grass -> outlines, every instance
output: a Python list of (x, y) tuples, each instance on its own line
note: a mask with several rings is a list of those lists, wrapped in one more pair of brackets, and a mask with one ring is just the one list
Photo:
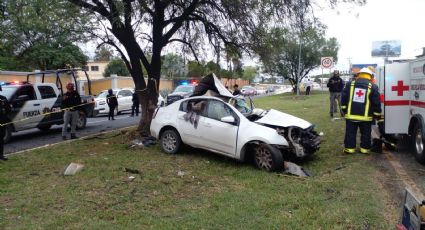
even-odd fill
[[(277, 95), (255, 100), (257, 107), (278, 109), (303, 118), (315, 124), (318, 131), (324, 133), (322, 147), (312, 160), (302, 163), (303, 167), (313, 172), (314, 176), (305, 179), (260, 171), (251, 166), (198, 149), (186, 148), (178, 155), (166, 155), (156, 146), (140, 150), (127, 148), (132, 136), (126, 131), (119, 131), (88, 140), (80, 140), (13, 156), (5, 163), (0, 163), (0, 229), (388, 229), (393, 228), (399, 211), (383, 202), (388, 194), (377, 180), (378, 172), (372, 157), (358, 154), (346, 156), (342, 154), (344, 121), (329, 121), (328, 116), (328, 94), (315, 93), (310, 96), (297, 98), (291, 95)], [(86, 167), (75, 176), (62, 176), (63, 170), (71, 162), (83, 163)], [(125, 168), (138, 169), (142, 174), (133, 174), (126, 172)], [(127, 179), (130, 175), (137, 176), (132, 182)]]

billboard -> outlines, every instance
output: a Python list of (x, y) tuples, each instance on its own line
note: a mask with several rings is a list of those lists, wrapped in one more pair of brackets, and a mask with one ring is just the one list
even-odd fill
[(362, 68), (366, 67), (370, 69), (374, 72), (375, 72), (376, 67), (377, 69), (377, 64), (352, 64), (351, 68), (351, 72), (354, 74), (358, 73)]
[(396, 57), (400, 56), (401, 52), (401, 41), (397, 40), (389, 40), (387, 41), (373, 41), (372, 44), (372, 57)]

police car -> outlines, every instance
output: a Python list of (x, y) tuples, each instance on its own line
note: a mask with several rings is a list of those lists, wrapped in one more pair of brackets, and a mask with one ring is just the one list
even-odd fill
[[(5, 142), (9, 141), (13, 132), (16, 132), (33, 128), (37, 128), (44, 131), (50, 129), (52, 125), (59, 124), (63, 124), (63, 112), (61, 109), (61, 102), (62, 100), (61, 93), (55, 83), (37, 83), (33, 84), (26, 82), (13, 82), (11, 83), (3, 83), (0, 94), (7, 98), (11, 106), (12, 110), (8, 117), (9, 123), (6, 127)], [(87, 120), (87, 115), (92, 113), (92, 110), (94, 106), (94, 102), (84, 103), (79, 110), (79, 118), (77, 124), (77, 129), (81, 129), (85, 128)]]

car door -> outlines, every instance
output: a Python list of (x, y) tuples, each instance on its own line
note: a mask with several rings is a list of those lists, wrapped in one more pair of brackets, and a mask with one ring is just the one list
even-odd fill
[[(198, 132), (201, 133), (203, 141), (208, 148), (226, 155), (235, 156), (237, 146), (238, 124), (238, 117), (228, 105), (222, 101), (218, 100), (210, 99), (208, 101), (205, 118), (199, 120), (198, 128)], [(235, 118), (235, 124), (231, 124), (221, 121), (221, 117), (222, 118), (227, 116), (231, 116)]]
[(17, 113), (13, 120), (16, 131), (24, 130), (25, 129), (34, 128), (43, 117), (42, 114), (42, 107), (41, 100), (37, 100), (36, 94), (33, 86), (29, 85), (25, 85), (20, 87), (11, 98), (12, 112)]
[(130, 110), (131, 108), (132, 103), (131, 102), (131, 96), (132, 94), (130, 90), (119, 90), (117, 94), (119, 112), (122, 111), (126, 110)]
[(186, 144), (196, 147), (204, 147), (206, 143), (202, 136), (206, 134), (202, 134), (199, 128), (199, 122), (204, 118), (205, 114), (205, 110), (207, 102), (205, 99), (194, 99), (192, 100), (187, 100), (181, 103), (179, 109), (177, 116), (177, 124), (178, 130), (181, 135), (182, 141)]

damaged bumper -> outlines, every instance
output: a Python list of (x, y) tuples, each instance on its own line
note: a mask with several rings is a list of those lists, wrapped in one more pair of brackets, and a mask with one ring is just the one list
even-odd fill
[(277, 130), (278, 134), (282, 136), (287, 140), (289, 144), (288, 149), (291, 153), (295, 154), (296, 157), (301, 158), (311, 155), (318, 150), (319, 150), (321, 141), (320, 137), (314, 129), (314, 126), (311, 126), (305, 129), (299, 127), (291, 126), (292, 127), (278, 128)]

